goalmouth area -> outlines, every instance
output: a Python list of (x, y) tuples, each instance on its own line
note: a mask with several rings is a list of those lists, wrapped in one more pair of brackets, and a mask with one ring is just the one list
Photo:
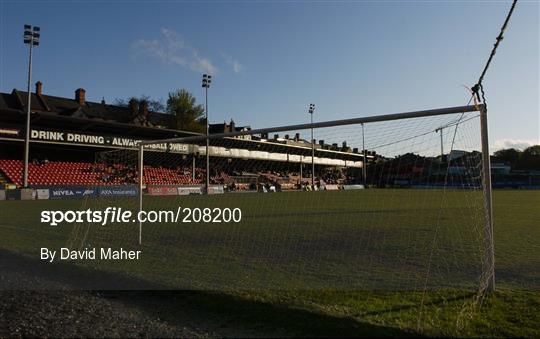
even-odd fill
[[(536, 334), (535, 318), (518, 306), (521, 301), (537, 299), (539, 258), (534, 241), (539, 234), (535, 224), (537, 191), (495, 191), (497, 210), (494, 236), (490, 177), (485, 110), (481, 104), (428, 111), (245, 131), (234, 134), (191, 137), (142, 143), (139, 148), (97, 153), (95, 168), (110, 168), (133, 183), (110, 187), (89, 185), (82, 190), (101, 194), (81, 194), (82, 199), (3, 202), (0, 246), (6, 263), (1, 287), (5, 290), (73, 291), (108, 291), (114, 295), (159, 290), (173, 298), (194, 298), (193, 311), (215, 298), (216, 308), (230, 311), (228, 298), (264, 305), (251, 307), (280, 307), (338, 319), (354, 319), (343, 330), (345, 335), (358, 334), (360, 324), (370, 327), (362, 333), (377, 335), (479, 335), (509, 333)], [(315, 141), (283, 155), (283, 145), (280, 139), (264, 140), (263, 135), (280, 131), (292, 136), (308, 128), (318, 138), (333, 142), (345, 141), (340, 151), (314, 147)], [(189, 156), (171, 151), (179, 148), (212, 156), (210, 185), (186, 186), (179, 183), (189, 168)], [(53, 226), (43, 222), (43, 212), (88, 211), (119, 212), (107, 220), (59, 223)], [(508, 315), (502, 309), (523, 313), (524, 328), (519, 332), (502, 330)], [(135, 214), (164, 211), (175, 220), (143, 220), (119, 217), (120, 211)], [(287, 325), (304, 335), (325, 333), (323, 328), (312, 331), (312, 320)], [(250, 322), (265, 324), (265, 316), (257, 312), (242, 316), (235, 310), (237, 318), (248, 317)], [(488, 311), (502, 327), (481, 325)], [(240, 151), (238, 143), (260, 144), (260, 150)], [(155, 178), (161, 170), (172, 174), (169, 181)], [(194, 167), (190, 175), (205, 177), (205, 171)], [(326, 329), (334, 334), (339, 325), (332, 320)], [(101, 253), (118, 253), (118, 257), (103, 257)], [(177, 307), (167, 302), (162, 312)], [(258, 140), (238, 139), (247, 136), (260, 136)], [(113, 197), (111, 191), (130, 194)], [(61, 258), (63, 251), (75, 257)]]

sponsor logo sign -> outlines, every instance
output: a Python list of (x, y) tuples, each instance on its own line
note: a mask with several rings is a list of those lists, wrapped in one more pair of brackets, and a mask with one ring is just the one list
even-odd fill
[(148, 188), (148, 194), (151, 195), (155, 195), (159, 196), (164, 195), (179, 195), (179, 193), (177, 187), (173, 186), (151, 186), (149, 187)]
[(210, 185), (208, 194), (224, 194), (224, 187), (222, 186), (211, 186)]
[(0, 128), (0, 135), (5, 135), (13, 137), (18, 137), (20, 132), (19, 129), (4, 128)]
[(7, 200), (20, 200), (21, 196), (21, 192), (20, 189), (10, 189), (5, 191), (6, 199)]
[(363, 189), (365, 188), (363, 184), (362, 186), (361, 184), (359, 185), (343, 185), (343, 188), (346, 190)]
[(98, 187), (97, 190), (97, 195), (101, 197), (130, 197), (137, 196), (138, 194), (138, 188), (135, 186), (117, 186), (113, 187)]
[(203, 190), (202, 187), (198, 187), (198, 186), (196, 187), (178, 187), (178, 194), (181, 195), (199, 194), (199, 195), (203, 193), (202, 190)]
[(19, 191), (21, 191), (21, 200), (33, 200), (35, 199), (35, 195), (36, 193), (34, 189), (28, 188), (23, 188)]
[[(136, 148), (142, 140), (123, 137), (109, 136), (70, 132), (52, 131), (32, 129), (31, 132), (31, 140), (41, 141), (56, 142), (68, 144), (77, 144), (94, 145), (115, 147), (122, 148)], [(172, 144), (162, 143), (160, 144), (145, 145), (145, 149), (167, 151), (179, 153), (188, 153), (188, 144)], [(18, 130), (16, 135), (13, 131), (7, 135), (17, 137), (18, 135)], [(5, 135), (9, 132), (7, 129)]]
[(78, 198), (82, 198), (86, 196), (91, 196), (96, 194), (96, 190), (93, 188), (87, 188), (83, 186), (61, 186), (57, 187), (53, 187), (49, 188), (49, 199), (65, 199)]
[(49, 199), (49, 189), (36, 189), (36, 195), (38, 200), (45, 200)]

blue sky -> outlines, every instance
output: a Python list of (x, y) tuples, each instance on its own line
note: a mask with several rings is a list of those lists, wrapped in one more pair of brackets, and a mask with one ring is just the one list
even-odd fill
[[(461, 85), (473, 85), (481, 72), (510, 5), (510, 1), (388, 1), (384, 2), (342, 1), (335, 2), (269, 1), (260, 2), (102, 1), (0, 1), (0, 92), (26, 88), (27, 49), (22, 40), (23, 23), (40, 26), (42, 31), (41, 44), (35, 52), (33, 81), (42, 80), (45, 94), (72, 97), (77, 87), (86, 88), (88, 100), (111, 102), (115, 99), (145, 94), (157, 99), (166, 98), (169, 91), (179, 88), (187, 88), (202, 102), (201, 74), (208, 71), (214, 74), (209, 107), (212, 122), (233, 119), (239, 124), (260, 127), (308, 122), (307, 106), (311, 101), (317, 105), (315, 119), (319, 121), (467, 104), (468, 93)], [(539, 1), (520, 1), (489, 72), (484, 81), (489, 106), (491, 142), (494, 148), (525, 145), (539, 142), (539, 54)]]

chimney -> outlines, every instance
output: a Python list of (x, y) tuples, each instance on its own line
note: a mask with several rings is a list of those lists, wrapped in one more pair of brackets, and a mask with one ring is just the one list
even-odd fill
[(344, 141), (342, 143), (342, 148), (345, 149), (347, 148), (347, 143), (348, 142)]
[(358, 153), (359, 149), (358, 151), (358, 148), (353, 148), (353, 153)]
[(324, 140), (320, 139), (322, 140), (319, 140), (319, 144), (321, 147), (324, 146)]
[(42, 95), (42, 83), (41, 81), (37, 81), (35, 84), (35, 91), (36, 95)]
[(80, 106), (85, 105), (85, 95), (86, 91), (82, 88), (78, 88), (75, 92), (75, 99), (78, 103)]

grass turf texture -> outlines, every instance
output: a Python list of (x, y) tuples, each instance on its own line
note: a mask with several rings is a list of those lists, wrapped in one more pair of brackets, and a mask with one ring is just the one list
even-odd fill
[[(144, 226), (143, 243), (145, 256), (152, 260), (134, 263), (95, 263), (100, 270), (129, 272), (133, 276), (162, 283), (172, 287), (214, 289), (213, 293), (275, 306), (287, 311), (274, 313), (271, 318), (256, 306), (248, 307), (236, 321), (287, 327), (292, 334), (330, 334), (340, 330), (344, 335), (367, 334), (394, 335), (399, 334), (479, 336), (540, 336), (538, 310), (540, 302), (539, 283), (540, 254), (538, 242), (540, 231), (538, 226), (540, 191), (494, 191), (497, 293), (483, 300), (481, 308), (471, 302), (480, 268), (481, 251), (478, 206), (482, 199), (478, 191), (399, 190), (368, 190), (344, 192), (301, 192), (274, 194), (241, 194), (209, 197), (145, 197), (145, 209), (173, 209), (177, 206), (208, 207), (240, 207), (243, 211), (243, 223), (226, 225), (196, 224)], [(103, 199), (99, 201), (68, 201), (2, 202), (0, 247), (36, 258), (40, 247), (61, 247), (82, 230), (72, 233), (69, 225), (50, 227), (38, 223), (41, 210), (96, 208), (110, 205), (132, 208), (137, 204), (133, 199)], [(136, 226), (132, 224), (92, 230), (87, 239), (90, 245), (132, 246), (137, 235)], [(236, 303), (220, 302), (215, 296), (194, 298), (199, 304), (233, 313)], [(351, 320), (341, 327), (313, 318), (313, 313)], [(426, 294), (421, 293), (427, 266), (430, 270)], [(156, 260), (164, 254), (172, 258), (156, 266)], [(375, 327), (363, 327), (359, 324), (369, 324)]]

